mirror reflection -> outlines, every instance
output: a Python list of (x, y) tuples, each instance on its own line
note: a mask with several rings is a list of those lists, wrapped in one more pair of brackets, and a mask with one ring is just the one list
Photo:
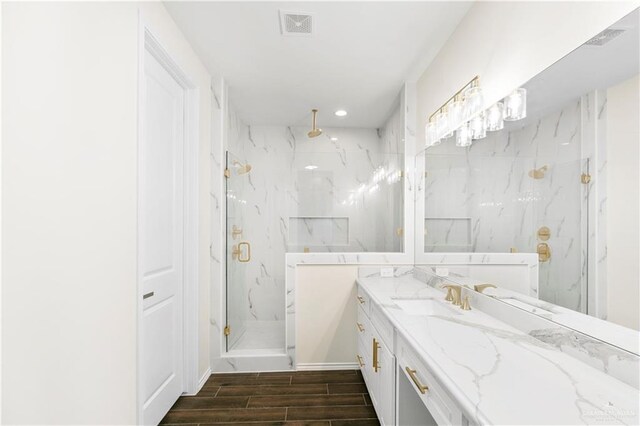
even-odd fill
[(638, 29), (639, 13), (636, 11), (596, 36), (523, 86), (526, 91), (526, 117), (517, 121), (506, 121), (499, 131), (494, 124), (467, 147), (456, 144), (456, 134), (425, 150), (424, 253), (536, 253), (539, 262), (538, 286), (526, 294), (559, 306), (612, 321), (630, 328), (638, 329), (638, 287), (637, 276), (638, 193), (637, 189), (638, 153), (639, 34)]

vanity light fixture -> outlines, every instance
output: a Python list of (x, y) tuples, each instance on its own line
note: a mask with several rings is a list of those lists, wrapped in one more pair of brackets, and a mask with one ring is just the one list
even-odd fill
[(461, 147), (469, 147), (472, 143), (471, 132), (468, 123), (465, 123), (456, 130), (456, 146)]
[(462, 95), (460, 94), (455, 97), (448, 107), (448, 113), (449, 129), (453, 130), (459, 128), (460, 124), (466, 121), (464, 103)]
[(502, 130), (504, 127), (503, 112), (504, 108), (504, 104), (502, 102), (498, 102), (495, 104), (486, 111), (486, 131), (495, 131)]
[(426, 143), (427, 147), (435, 146), (440, 144), (441, 141), (439, 137), (437, 136), (436, 125), (435, 121), (429, 121), (425, 128), (426, 139)]
[(452, 136), (453, 132), (449, 128), (449, 122), (446, 107), (436, 115), (434, 120), (436, 129), (436, 133), (439, 139), (446, 139)]
[(483, 110), (484, 100), (482, 90), (479, 83), (479, 77), (476, 76), (429, 117), (425, 130), (426, 148), (440, 144), (445, 139), (456, 133), (456, 145), (460, 147), (470, 146), (473, 140), (478, 140), (486, 137), (486, 131), (497, 131), (504, 128), (504, 121), (515, 121), (526, 117), (526, 89), (522, 88), (515, 89), (511, 94), (486, 110)]
[(318, 166), (314, 165), (308, 165), (304, 167), (306, 170), (310, 170), (310, 171), (314, 170), (318, 168)]
[(347, 115), (347, 111), (343, 110), (336, 110), (334, 114), (339, 117), (343, 117)]
[(470, 135), (472, 140), (477, 140), (485, 138), (486, 136), (485, 118), (484, 113), (480, 113), (475, 115), (469, 122), (469, 127)]
[(336, 137), (331, 137), (330, 140), (334, 142), (338, 141), (338, 138)]
[(451, 137), (458, 128), (460, 126), (473, 115), (480, 112), (483, 102), (482, 92), (479, 82), (479, 78), (477, 75), (450, 98), (436, 111), (429, 117), (427, 125), (425, 129), (426, 143), (427, 147), (433, 146), (439, 144), (441, 140)]
[(470, 87), (464, 92), (465, 106), (464, 104), (465, 110), (464, 114), (467, 119), (482, 111), (482, 108), (484, 104), (484, 99), (482, 90), (479, 84), (479, 80), (473, 80)]
[(511, 94), (504, 99), (504, 121), (514, 121), (522, 119), (526, 117), (526, 89), (522, 88), (517, 88), (519, 89), (514, 90)]

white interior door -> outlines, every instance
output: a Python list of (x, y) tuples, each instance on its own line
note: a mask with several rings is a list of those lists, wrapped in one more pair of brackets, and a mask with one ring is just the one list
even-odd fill
[(143, 132), (139, 154), (139, 242), (138, 247), (139, 271), (143, 292), (143, 308), (141, 330), (141, 393), (143, 400), (143, 424), (158, 424), (183, 391), (183, 347), (183, 286), (184, 216), (183, 173), (185, 91), (172, 76), (150, 53), (145, 51), (144, 68), (142, 123)]

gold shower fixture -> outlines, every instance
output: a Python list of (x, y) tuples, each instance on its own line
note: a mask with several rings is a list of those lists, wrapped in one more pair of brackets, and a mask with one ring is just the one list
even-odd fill
[(237, 169), (237, 174), (240, 175), (245, 174), (250, 172), (252, 168), (252, 166), (248, 163), (243, 164), (237, 161), (234, 161), (233, 164)]
[(312, 109), (312, 127), (311, 131), (308, 132), (308, 137), (310, 138), (314, 138), (321, 135), (322, 134), (322, 130), (318, 128), (317, 127), (317, 116), (318, 110), (316, 109)]
[(548, 169), (548, 165), (545, 165), (537, 169), (534, 169), (530, 170), (528, 174), (531, 178), (536, 179), (542, 179), (545, 177), (545, 173)]

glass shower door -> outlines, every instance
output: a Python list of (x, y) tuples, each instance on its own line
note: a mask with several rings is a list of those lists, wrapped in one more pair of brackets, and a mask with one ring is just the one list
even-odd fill
[(535, 250), (539, 255), (539, 298), (576, 311), (586, 313), (587, 308), (588, 222), (588, 186), (584, 176), (589, 176), (589, 163), (587, 159), (549, 163), (531, 171), (530, 176), (536, 176), (531, 182), (537, 195), (533, 210), (535, 237)]
[(245, 234), (246, 204), (245, 193), (250, 165), (242, 164), (236, 156), (227, 151), (225, 176), (226, 186), (226, 276), (226, 324), (225, 331), (227, 351), (232, 350), (244, 333), (246, 325), (246, 284), (247, 266), (251, 260), (251, 246)]

